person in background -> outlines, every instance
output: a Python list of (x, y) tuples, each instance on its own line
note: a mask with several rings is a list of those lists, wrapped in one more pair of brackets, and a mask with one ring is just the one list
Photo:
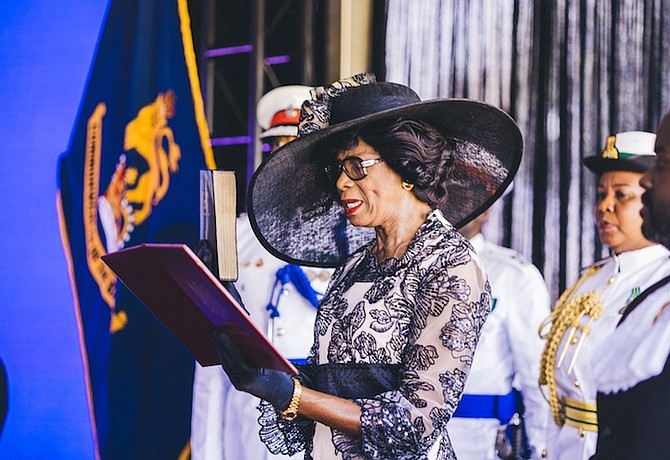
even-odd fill
[(299, 376), (250, 365), (227, 333), (219, 331), (214, 337), (225, 370), (238, 389), (262, 397), (261, 436), (272, 452), (305, 451), (305, 459), (385, 459), (454, 458), (446, 424), (459, 402), (481, 329), (490, 309), (490, 287), (476, 253), (451, 222), (462, 225), (487, 208), (506, 189), (518, 167), (522, 149), (521, 134), (513, 120), (501, 110), (480, 102), (465, 100), (422, 101), (408, 86), (376, 81), (373, 76), (363, 74), (315, 90), (313, 99), (304, 103), (300, 136), (267, 160), (254, 175), (250, 195), (250, 215), (259, 239), (289, 260), (300, 260), (306, 263), (330, 263), (338, 267), (319, 306), (314, 330), (315, 342)]
[[(634, 459), (657, 460), (667, 459), (670, 452), (670, 360), (670, 258), (666, 257), (664, 265), (655, 283), (643, 291), (625, 310), (615, 330), (597, 351), (594, 362), (594, 373), (598, 390), (597, 398), (598, 412), (598, 440), (594, 460), (623, 460)], [(661, 120), (656, 132), (656, 162), (639, 181), (644, 190), (642, 197), (643, 207), (641, 212), (643, 219), (642, 231), (646, 237), (670, 249), (670, 111)]]
[[(548, 290), (540, 271), (516, 251), (491, 243), (484, 238), (482, 228), (491, 213), (487, 210), (459, 230), (470, 242), (481, 259), (490, 281), (492, 292), (492, 308), (482, 332), (463, 397), (448, 427), (454, 450), (459, 460), (496, 460), (496, 437), (500, 427), (509, 423), (516, 412), (524, 416), (529, 442), (537, 453), (545, 448), (546, 429), (550, 413), (538, 385), (539, 369), (537, 365), (543, 350), (543, 342), (536, 333), (540, 325), (550, 312), (550, 300)], [(521, 458), (530, 458), (530, 452), (515, 452)], [(526, 412), (520, 411), (521, 404)]]
[[(304, 362), (313, 341), (312, 329), (320, 296), (325, 290), (333, 270), (289, 265), (273, 256), (260, 244), (253, 232), (247, 214), (241, 214), (237, 220), (237, 235), (239, 274), (235, 286), (252, 319), (282, 353), (292, 361)], [(193, 460), (258, 460), (287, 457), (272, 455), (260, 440), (257, 409), (259, 399), (248, 394), (236, 391), (220, 366), (202, 367), (196, 363), (194, 382), (191, 445)], [(291, 85), (276, 88), (265, 94), (257, 104), (257, 120), (263, 131), (260, 136), (273, 152), (296, 137), (301, 103), (310, 97), (310, 87)]]
[(310, 87), (301, 85), (288, 85), (275, 88), (266, 93), (258, 102), (256, 112), (257, 123), (262, 130), (260, 137), (261, 141), (269, 146), (270, 154), (297, 137), (302, 102), (310, 97)]
[(587, 268), (579, 280), (561, 295), (551, 315), (541, 329), (546, 341), (541, 361), (540, 383), (546, 386), (546, 393), (553, 417), (553, 423), (549, 423), (547, 459), (586, 460), (595, 452), (598, 433), (598, 411), (596, 400), (595, 352), (608, 338), (621, 318), (623, 310), (645, 289), (668, 273), (668, 250), (646, 238), (642, 233), (641, 196), (644, 190), (639, 183), (643, 173), (655, 160), (654, 144), (656, 136), (650, 132), (630, 131), (608, 137), (605, 148), (600, 155), (584, 158), (584, 165), (599, 176), (594, 215), (597, 230), (602, 243), (610, 249), (611, 255)]

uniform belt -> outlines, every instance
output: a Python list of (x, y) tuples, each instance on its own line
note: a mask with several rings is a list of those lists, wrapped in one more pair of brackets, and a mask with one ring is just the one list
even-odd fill
[(565, 415), (565, 423), (570, 426), (592, 432), (597, 432), (597, 408), (596, 403), (589, 403), (566, 397), (563, 397), (562, 404)]
[(490, 395), (464, 394), (456, 410), (452, 417), (473, 418), (489, 418), (498, 419), (501, 424), (507, 424), (517, 410), (517, 394), (513, 391), (505, 395)]

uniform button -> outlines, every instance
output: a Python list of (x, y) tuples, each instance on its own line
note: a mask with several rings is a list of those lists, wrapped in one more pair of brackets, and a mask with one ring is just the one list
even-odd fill
[(614, 283), (616, 278), (613, 276), (608, 279), (608, 284), (610, 284)]
[(541, 458), (546, 458), (548, 457), (548, 453), (546, 448), (541, 451)]
[(579, 380), (575, 379), (574, 382), (575, 387), (579, 388), (581, 384)]

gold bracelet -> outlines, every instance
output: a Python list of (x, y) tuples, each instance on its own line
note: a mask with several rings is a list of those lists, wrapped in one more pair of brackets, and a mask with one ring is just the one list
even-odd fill
[(300, 382), (296, 377), (291, 377), (294, 383), (294, 387), (292, 396), (288, 406), (285, 410), (281, 411), (281, 417), (285, 420), (291, 421), (295, 419), (298, 415), (298, 409), (300, 401), (302, 390), (302, 386)]

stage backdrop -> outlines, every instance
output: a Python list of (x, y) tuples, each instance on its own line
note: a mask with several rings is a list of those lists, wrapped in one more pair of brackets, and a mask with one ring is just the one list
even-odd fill
[(542, 270), (553, 298), (577, 279), (581, 268), (606, 254), (598, 239), (593, 221), (596, 177), (581, 165), (582, 158), (601, 153), (607, 136), (629, 130), (654, 130), (663, 113), (670, 108), (670, 13), (670, 0), (600, 0), (592, 1), (474, 0), (467, 2), (452, 0), (388, 0), (386, 51), (387, 79), (410, 85), (422, 98), (465, 97), (489, 102), (509, 112), (519, 124), (524, 137), (524, 157), (512, 192), (486, 225), (484, 231), (490, 239), (512, 247), (528, 257)]
[(0, 355), (7, 368), (9, 379), (9, 412), (0, 437), (0, 459), (94, 459), (93, 441), (85, 393), (85, 381), (78, 339), (75, 313), (66, 262), (60, 238), (55, 200), (57, 156), (67, 147), (108, 0), (33, 0), (29, 1), (5, 1), (0, 3), (0, 135), (3, 156), (0, 166), (0, 188), (2, 195), (0, 212)]

